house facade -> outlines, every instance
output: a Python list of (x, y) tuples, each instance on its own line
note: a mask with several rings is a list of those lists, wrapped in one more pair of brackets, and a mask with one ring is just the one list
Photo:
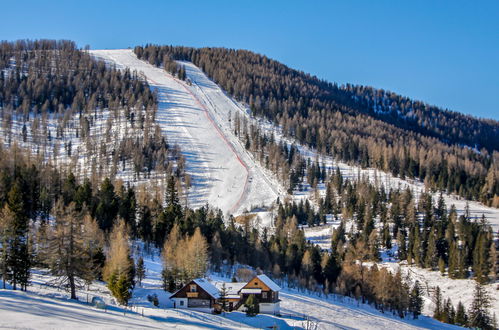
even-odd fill
[[(282, 289), (266, 275), (257, 275), (248, 282), (216, 282), (212, 283), (205, 279), (194, 279), (170, 296), (174, 303), (174, 308), (186, 308), (209, 312), (221, 311), (222, 299), (225, 299), (226, 311), (238, 310), (245, 311), (244, 303), (252, 294), (259, 305), (260, 313), (269, 314), (280, 314), (280, 306), (279, 291)], [(220, 293), (223, 287), (225, 287), (225, 296), (221, 297)]]
[(258, 275), (248, 282), (245, 286), (241, 288), (240, 293), (240, 301), (242, 306), (244, 306), (244, 302), (253, 294), (259, 305), (260, 313), (269, 314), (280, 314), (280, 305), (279, 292), (281, 289), (278, 285), (265, 275)]
[(206, 279), (194, 279), (170, 296), (174, 304), (174, 308), (188, 308), (208, 312), (213, 312), (215, 307), (216, 302), (219, 297), (219, 290), (211, 283)]

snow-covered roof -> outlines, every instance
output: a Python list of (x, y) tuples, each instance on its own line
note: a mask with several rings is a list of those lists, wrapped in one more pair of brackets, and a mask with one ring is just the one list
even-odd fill
[(258, 275), (257, 278), (260, 280), (268, 287), (273, 291), (280, 291), (281, 289), (278, 285), (267, 276), (263, 274), (262, 275)]
[(213, 283), (217, 288), (220, 292), (224, 283), (225, 284), (227, 295), (238, 295), (239, 291), (248, 283), (244, 282), (228, 282), (218, 281)]
[(211, 283), (206, 279), (202, 278), (197, 278), (199, 279), (194, 279), (193, 282), (195, 283), (214, 298), (216, 299), (220, 297), (219, 289), (214, 285)]

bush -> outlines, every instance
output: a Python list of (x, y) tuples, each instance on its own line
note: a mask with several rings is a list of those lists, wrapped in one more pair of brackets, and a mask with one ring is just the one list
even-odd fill
[(157, 294), (152, 294), (154, 295), (148, 295), (147, 298), (148, 301), (153, 303), (154, 306), (158, 307), (159, 305), (159, 300)]

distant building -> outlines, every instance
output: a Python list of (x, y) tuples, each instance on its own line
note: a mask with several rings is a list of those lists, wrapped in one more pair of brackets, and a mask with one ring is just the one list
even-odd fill
[(194, 279), (177, 291), (170, 297), (174, 302), (174, 308), (189, 308), (208, 312), (221, 311), (220, 292), (224, 284), (226, 289), (226, 305), (227, 311), (240, 310), (245, 311), (244, 303), (253, 294), (259, 305), (260, 313), (271, 314), (280, 314), (280, 306), (279, 291), (282, 289), (266, 275), (259, 275), (247, 282), (216, 282), (212, 283), (205, 279)]

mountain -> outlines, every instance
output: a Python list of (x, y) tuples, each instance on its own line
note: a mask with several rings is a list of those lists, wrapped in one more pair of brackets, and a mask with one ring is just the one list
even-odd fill
[(175, 60), (189, 60), (196, 65), (233, 97), (250, 105), (254, 114), (268, 118), (283, 128), (286, 135), (331, 156), (366, 167), (376, 167), (401, 177), (418, 178), (425, 181), (430, 188), (443, 189), (450, 193), (456, 193), (466, 198), (479, 200), (490, 205), (499, 206), (499, 161), (497, 152), (499, 148), (499, 122), (489, 119), (481, 119), (442, 109), (389, 92), (370, 87), (350, 85), (339, 86), (290, 68), (266, 57), (249, 51), (220, 48), (198, 48), (147, 45), (134, 48), (136, 55), (152, 64), (172, 70), (178, 70), (170, 64)]

